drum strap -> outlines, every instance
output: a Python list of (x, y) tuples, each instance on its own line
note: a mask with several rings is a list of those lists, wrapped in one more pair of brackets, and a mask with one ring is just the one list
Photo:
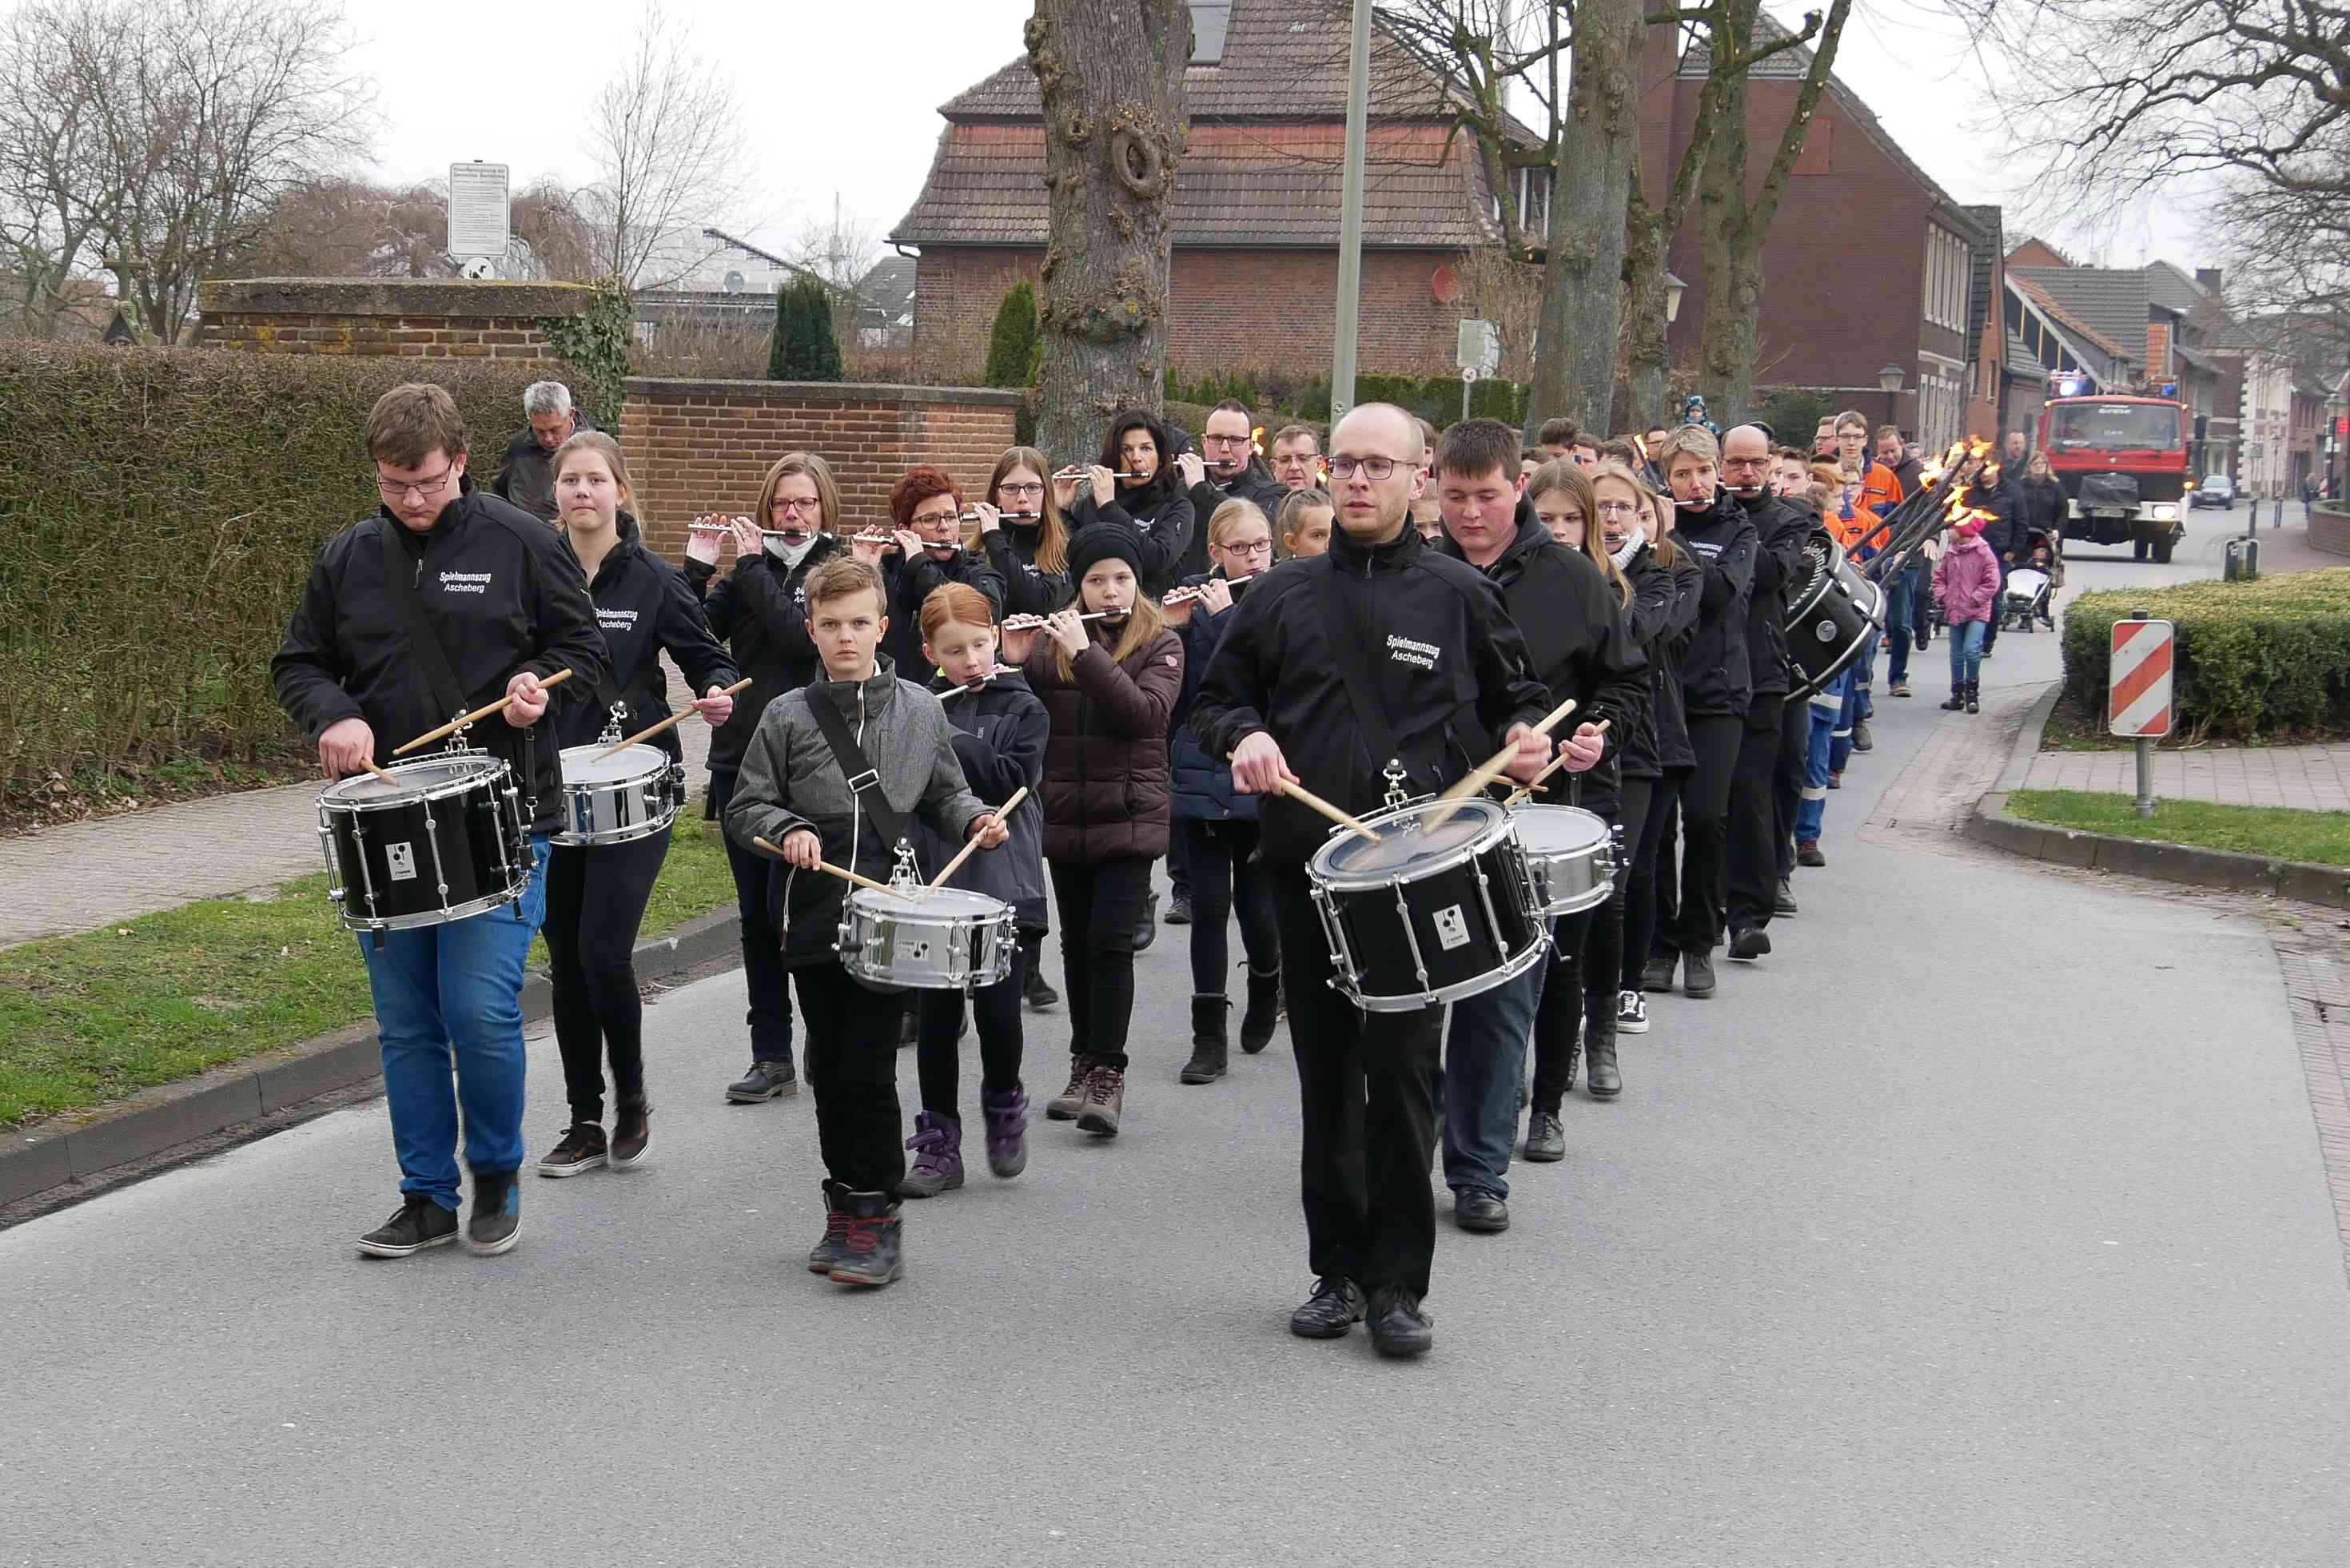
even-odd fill
[(402, 625), (439, 711), (452, 717), (469, 711), (465, 696), (438, 639), (432, 634), (423, 610), (416, 582), (421, 572), (421, 557), (411, 557), (397, 533), (400, 524), (387, 521), (381, 531), (385, 590)]
[(810, 692), (807, 704), (833, 752), (847, 784), (862, 809), (874, 818), (891, 847), (901, 841), (914, 845), (908, 815), (898, 811), (886, 797), (877, 771), (872, 767), (837, 704), (820, 694)]
[(1332, 657), (1336, 659), (1358, 724), (1370, 747), (1369, 766), (1376, 772), (1389, 760), (1399, 758), (1392, 730), (1367, 676), (1371, 659), (1359, 636), (1350, 635), (1348, 618), (1340, 598), (1342, 589), (1334, 572), (1326, 570), (1317, 576), (1315, 596)]

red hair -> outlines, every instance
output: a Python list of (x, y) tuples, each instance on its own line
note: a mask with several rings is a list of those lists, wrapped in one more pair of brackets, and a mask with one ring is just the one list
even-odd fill
[(920, 464), (910, 469), (893, 485), (889, 499), (889, 511), (895, 525), (899, 528), (911, 528), (911, 516), (918, 507), (940, 495), (953, 496), (959, 512), (962, 509), (962, 501), (957, 483), (942, 469), (931, 464)]
[(925, 598), (920, 612), (920, 631), (925, 642), (936, 636), (941, 627), (951, 621), (992, 628), (995, 624), (993, 611), (986, 597), (978, 590), (965, 584), (948, 583), (931, 592)]

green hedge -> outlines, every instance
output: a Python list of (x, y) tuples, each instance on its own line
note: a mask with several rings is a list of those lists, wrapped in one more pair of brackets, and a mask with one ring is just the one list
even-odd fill
[(2109, 681), (2110, 627), (2137, 610), (2177, 623), (2178, 642), (2176, 663), (2177, 728), (2181, 734), (2247, 741), (2350, 732), (2350, 567), (2233, 582), (2205, 580), (2165, 588), (2117, 590), (2081, 595), (2068, 607), (2064, 629), (2066, 696), (2085, 712), (2103, 713)]
[(487, 483), (507, 435), (523, 422), (519, 395), (529, 380), (565, 370), (546, 361), (449, 361), (262, 356), (218, 350), (0, 344), (0, 786), (16, 790), (85, 768), (109, 772), (183, 759), (269, 761), (307, 751), (274, 701), (267, 668), (319, 544), (376, 506), (361, 436), (368, 410), (384, 389), (402, 380), (426, 379), (449, 386), (470, 423), (474, 476)]

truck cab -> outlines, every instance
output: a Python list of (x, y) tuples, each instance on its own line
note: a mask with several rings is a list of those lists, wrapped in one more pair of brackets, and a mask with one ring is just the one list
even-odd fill
[(2140, 396), (2064, 396), (2049, 400), (2039, 415), (2037, 445), (2065, 493), (2063, 538), (2106, 545), (2131, 542), (2136, 558), (2168, 563), (2183, 534), (2189, 483), (2186, 408), (2177, 400)]

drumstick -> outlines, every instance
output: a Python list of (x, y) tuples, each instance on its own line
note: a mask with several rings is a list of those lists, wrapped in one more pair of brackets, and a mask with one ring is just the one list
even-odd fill
[[(448, 735), (463, 725), (502, 711), (515, 701), (512, 694), (475, 710), (395, 748), (393, 754), (398, 756)], [(540, 690), (551, 689), (570, 678), (575, 671), (567, 668), (539, 681)]]
[[(858, 886), (884, 893), (896, 891), (886, 885), (850, 870), (819, 860), (816, 868)], [(754, 836), (753, 842), (755, 846), (782, 858), (784, 854), (778, 847), (761, 836)]]
[[(1512, 794), (1504, 803), (1505, 806), (1515, 805), (1544, 788), (1543, 781), (1564, 766), (1569, 759), (1566, 753), (1561, 753), (1536, 775), (1535, 779), (1522, 786)], [(1595, 727), (1596, 732), (1605, 733), (1612, 721), (1604, 719)]]
[[(1440, 794), (1439, 804), (1457, 802), (1480, 793), (1503, 771), (1516, 753), (1517, 743), (1513, 741), (1465, 777)], [(1576, 702), (1570, 697), (1533, 727), (1535, 732), (1547, 736), (1556, 724), (1575, 710)], [(1426, 825), (1430, 827), (1439, 826), (1453, 813), (1447, 811), (1440, 815), (1432, 814)]]
[(399, 779), (371, 761), (363, 760), (363, 764), (368, 772), (396, 789), (403, 788)]
[[(979, 846), (979, 836), (973, 834), (942, 870), (921, 890), (921, 897), (943, 885)], [(1000, 806), (993, 808), (989, 814), (999, 823), (1003, 823), (1030, 793), (1029, 786), (1024, 784)]]
[[(625, 739), (600, 753), (590, 761), (599, 762), (680, 723), (695, 711), (689, 705), (678, 712)], [(752, 678), (746, 677), (722, 691), (723, 695), (733, 696), (753, 684)]]
[(1380, 842), (1379, 836), (1360, 820), (1295, 783), (1283, 779), (1275, 785), (1279, 791), (1326, 817), (1335, 824), (1350, 829), (1366, 839), (1375, 843)]

